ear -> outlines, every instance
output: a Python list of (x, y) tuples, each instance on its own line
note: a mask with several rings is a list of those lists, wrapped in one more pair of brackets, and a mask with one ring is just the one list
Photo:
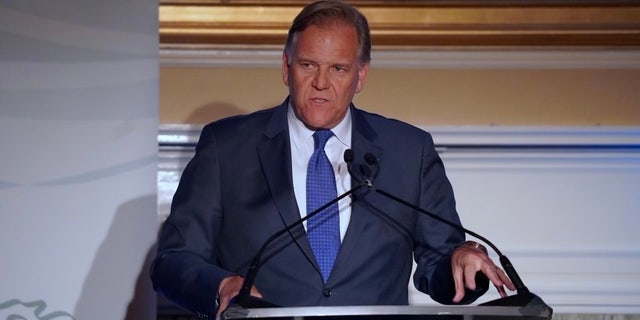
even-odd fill
[(283, 83), (287, 86), (289, 86), (289, 75), (288, 77), (289, 69), (288, 58), (286, 52), (283, 52), (282, 57), (282, 77)]
[(365, 80), (368, 72), (369, 64), (370, 63), (365, 63), (360, 65), (358, 72), (358, 80), (356, 89), (356, 93), (360, 92), (364, 86)]

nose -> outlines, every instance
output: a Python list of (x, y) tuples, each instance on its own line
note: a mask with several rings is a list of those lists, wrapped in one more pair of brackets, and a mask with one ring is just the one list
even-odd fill
[(317, 90), (323, 90), (328, 88), (330, 83), (328, 78), (329, 74), (329, 72), (328, 71), (323, 69), (324, 68), (319, 68), (316, 73), (314, 78), (313, 85)]

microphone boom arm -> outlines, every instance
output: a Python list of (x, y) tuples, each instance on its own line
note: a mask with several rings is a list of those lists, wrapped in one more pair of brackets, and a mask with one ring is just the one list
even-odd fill
[(368, 183), (369, 189), (384, 196), (424, 214), (456, 229), (459, 229), (474, 237), (475, 237), (491, 247), (498, 256), (501, 264), (507, 275), (512, 281), (517, 290), (518, 293), (529, 293), (528, 287), (526, 287), (509, 260), (491, 241), (475, 232), (465, 228), (430, 212), (393, 195), (383, 190), (376, 188), (372, 183)]
[[(513, 283), (517, 291), (516, 295), (506, 297), (479, 304), (485, 306), (515, 306), (520, 307), (520, 312), (524, 315), (536, 315), (544, 313), (548, 315), (550, 320), (553, 310), (541, 298), (529, 291), (508, 258), (490, 241), (477, 233), (467, 229), (460, 225), (450, 221), (383, 190), (376, 188), (372, 181), (379, 171), (380, 167), (377, 158), (368, 152), (364, 157), (366, 164), (375, 169), (375, 175), (369, 175), (361, 184), (365, 185), (369, 189), (385, 197), (419, 212), (454, 228), (462, 231), (477, 238), (492, 248), (494, 252), (498, 255), (500, 263), (506, 274)], [(348, 164), (349, 172), (356, 181), (360, 181), (351, 169), (354, 157), (352, 151), (348, 150), (345, 154), (345, 160)]]

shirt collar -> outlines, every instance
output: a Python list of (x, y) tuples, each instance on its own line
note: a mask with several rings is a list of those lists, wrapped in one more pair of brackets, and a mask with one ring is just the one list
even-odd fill
[[(308, 129), (301, 120), (296, 117), (291, 103), (289, 103), (287, 114), (287, 119), (292, 143), (297, 147), (303, 145), (307, 145), (309, 141), (313, 141), (313, 135), (315, 131)], [(350, 148), (351, 142), (352, 123), (351, 118), (351, 107), (349, 107), (343, 119), (335, 127), (330, 128), (337, 140), (347, 148)]]

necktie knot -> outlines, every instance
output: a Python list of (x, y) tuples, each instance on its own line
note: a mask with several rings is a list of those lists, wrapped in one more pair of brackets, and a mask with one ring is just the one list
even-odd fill
[(333, 133), (331, 130), (325, 129), (321, 129), (316, 131), (313, 135), (314, 139), (314, 147), (316, 150), (319, 149), (324, 149), (325, 146), (328, 140), (332, 135), (333, 137)]

